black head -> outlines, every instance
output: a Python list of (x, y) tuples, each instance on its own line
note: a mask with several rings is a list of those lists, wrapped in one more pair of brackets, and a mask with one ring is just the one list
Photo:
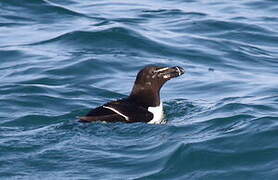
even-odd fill
[[(147, 97), (150, 99), (155, 99), (152, 101), (158, 101), (158, 105), (160, 103), (159, 98), (159, 92), (161, 88), (165, 83), (166, 82), (171, 79), (179, 76), (183, 74), (184, 74), (184, 69), (180, 67), (176, 66), (177, 67), (166, 67), (152, 66), (148, 66), (144, 68), (137, 74), (137, 75), (135, 83), (130, 96), (136, 96)], [(157, 105), (157, 103), (154, 104)]]

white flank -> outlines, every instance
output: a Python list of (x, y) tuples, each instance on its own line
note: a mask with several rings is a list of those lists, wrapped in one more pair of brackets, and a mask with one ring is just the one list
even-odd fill
[(163, 123), (163, 103), (161, 102), (159, 106), (155, 107), (149, 107), (148, 110), (149, 112), (153, 113), (153, 119), (147, 123), (150, 124), (159, 124)]
[(121, 113), (117, 110), (111, 107), (105, 106), (102, 107), (105, 108), (109, 109), (118, 114), (125, 118), (128, 122), (129, 120), (129, 118), (123, 114)]

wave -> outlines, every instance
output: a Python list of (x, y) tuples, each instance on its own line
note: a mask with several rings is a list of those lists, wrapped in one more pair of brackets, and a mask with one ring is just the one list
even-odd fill
[[(197, 144), (181, 144), (171, 155), (163, 168), (158, 172), (139, 178), (137, 179), (174, 179), (178, 178), (185, 179), (200, 179), (204, 178), (208, 179), (213, 179), (219, 177), (230, 176), (245, 176), (246, 173), (250, 177), (256, 178), (265, 176), (261, 173), (266, 171), (264, 170), (271, 166), (276, 162), (272, 158), (271, 154), (276, 152), (276, 148), (264, 148), (259, 150), (255, 150), (241, 151), (239, 145), (235, 144), (231, 141), (227, 141), (230, 143), (230, 146), (226, 147), (228, 149), (221, 148), (221, 150), (215, 149), (207, 145)], [(218, 146), (225, 145), (228, 143), (223, 143), (227, 139), (222, 139), (222, 142), (218, 141)], [(259, 165), (263, 160), (267, 165)], [(261, 154), (265, 154), (265, 158), (261, 158)], [(270, 170), (266, 174), (272, 174)]]
[[(25, 2), (23, 1), (9, 0), (5, 0), (1, 2), (7, 7), (8, 7), (6, 10), (12, 9), (12, 7), (16, 8), (23, 9), (25, 8), (26, 12), (25, 10), (24, 14), (29, 14), (27, 13), (34, 14), (38, 14), (40, 15), (50, 13), (56, 13), (60, 15), (68, 15), (82, 17), (88, 17), (86, 15), (73, 10), (51, 2), (46, 0), (30, 0)], [(15, 17), (16, 18), (23, 18), (25, 17), (16, 16)], [(14, 19), (14, 16), (13, 18), (11, 19)]]
[[(0, 43), (0, 151), (1, 177), (16, 179), (39, 179), (47, 177), (59, 179), (71, 178), (82, 179), (215, 179), (223, 178), (236, 179), (275, 179), (277, 175), (278, 102), (277, 89), (277, 33), (274, 1), (234, 2), (203, 2), (195, 0), (189, 1), (180, 0), (155, 2), (147, 1), (128, 3), (80, 1), (38, 0), (2, 0), (1, 4)], [(168, 83), (161, 92), (167, 123), (163, 125), (111, 123), (101, 123), (83, 124), (78, 122), (78, 116), (84, 115), (91, 109), (112, 100), (125, 97), (129, 92), (139, 69), (148, 64), (158, 64), (164, 66), (180, 65), (186, 69), (186, 74)]]
[(62, 44), (63, 46), (83, 48), (98, 50), (103, 53), (105, 52), (107, 53), (112, 50), (113, 52), (113, 48), (122, 49), (123, 51), (132, 50), (132, 51), (146, 53), (146, 52), (159, 54), (164, 53), (169, 53), (169, 49), (173, 49), (171, 53), (176, 53), (175, 47), (170, 47), (164, 44), (159, 43), (137, 32), (127, 28), (119, 27), (114, 27), (96, 31), (77, 31), (69, 32), (48, 40), (34, 43), (29, 45), (35, 46), (44, 45), (51, 45), (55, 44), (57, 45)]

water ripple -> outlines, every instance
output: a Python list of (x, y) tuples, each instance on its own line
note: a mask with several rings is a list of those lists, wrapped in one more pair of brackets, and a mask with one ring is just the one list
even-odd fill
[[(139, 2), (121, 2), (112, 0), (95, 2), (89, 1), (30, 0), (26, 1), (10, 0), (1, 0), (0, 5), (0, 80), (0, 175), (2, 179), (217, 179), (221, 178), (234, 179), (277, 179), (278, 132), (278, 91), (277, 66), (278, 50), (276, 46), (278, 39), (277, 8), (276, 1), (212, 1), (202, 2), (197, 0), (187, 1), (180, 0), (153, 2), (143, 0)], [(90, 109), (110, 101), (129, 96), (138, 69), (150, 64), (169, 66), (178, 65), (186, 68), (186, 74), (169, 82), (162, 88), (161, 93), (167, 124), (163, 125), (111, 123), (80, 124), (77, 117), (87, 113)]]

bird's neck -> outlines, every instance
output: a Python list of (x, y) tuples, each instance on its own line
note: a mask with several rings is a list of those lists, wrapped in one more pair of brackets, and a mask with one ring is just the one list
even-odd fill
[(160, 95), (159, 90), (157, 91), (152, 90), (154, 89), (139, 89), (133, 88), (133, 89), (129, 97), (132, 101), (135, 101), (135, 103), (145, 107), (155, 107), (160, 105)]

